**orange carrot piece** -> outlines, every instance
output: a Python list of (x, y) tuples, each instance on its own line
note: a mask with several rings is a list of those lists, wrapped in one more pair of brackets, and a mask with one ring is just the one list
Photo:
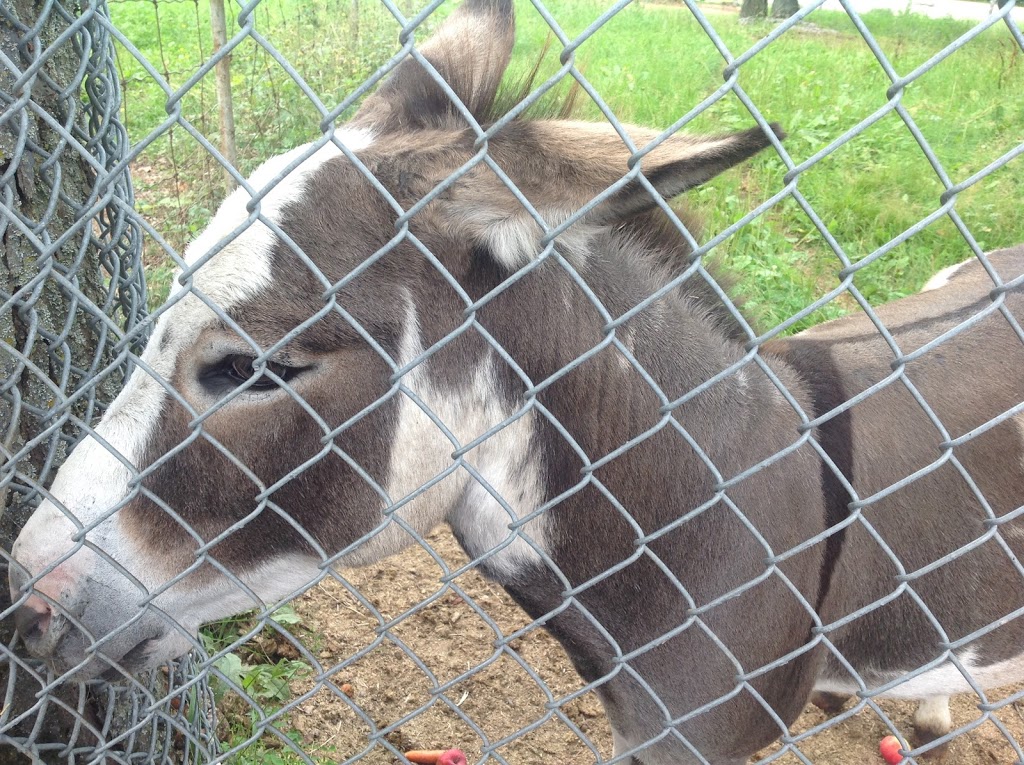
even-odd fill
[(406, 760), (417, 765), (436, 765), (441, 756), (446, 750), (414, 750), (405, 753)]

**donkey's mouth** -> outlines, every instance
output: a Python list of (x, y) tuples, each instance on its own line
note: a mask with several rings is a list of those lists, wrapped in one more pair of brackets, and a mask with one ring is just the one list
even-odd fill
[(117, 666), (111, 666), (100, 674), (100, 678), (109, 682), (123, 678), (125, 672), (133, 674), (148, 668), (148, 655), (159, 636), (154, 635), (143, 639), (128, 651), (116, 662)]

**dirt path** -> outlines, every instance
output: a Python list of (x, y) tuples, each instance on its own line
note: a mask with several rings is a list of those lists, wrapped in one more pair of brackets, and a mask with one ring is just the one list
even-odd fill
[[(886, 9), (896, 13), (909, 12), (933, 18), (951, 18), (968, 21), (982, 21), (991, 15), (989, 3), (966, 0), (852, 0), (851, 5), (859, 14), (878, 9)], [(1017, 5), (1011, 12), (1013, 18), (1019, 25), (1024, 24), (1024, 2), (1018, 0)], [(846, 12), (840, 0), (826, 0), (822, 9)]]
[[(461, 747), (473, 762), (480, 757), (484, 743), (510, 739), (498, 750), (510, 765), (585, 765), (611, 755), (611, 734), (595, 697), (589, 693), (561, 706), (549, 704), (578, 690), (582, 684), (557, 643), (540, 629), (512, 642), (506, 650), (495, 650), (496, 631), (466, 601), (449, 591), (399, 623), (380, 645), (334, 675), (334, 685), (351, 684), (351, 699), (343, 699), (324, 686), (292, 715), (293, 726), (303, 734), (303, 746), (311, 756), (328, 756), (337, 763), (365, 751), (365, 765), (391, 765), (397, 761), (385, 747), (369, 742), (370, 728), (356, 708), (379, 728), (396, 726), (385, 738), (398, 749)], [(341, 663), (374, 642), (378, 621), (340, 584), (333, 582), (315, 588), (295, 604), (310, 630), (306, 640), (325, 666)], [(439, 593), (440, 568), (425, 551), (417, 548), (378, 566), (349, 572), (348, 579), (387, 618), (394, 618)], [(874, 712), (867, 709), (800, 742), (800, 750), (814, 765), (871, 765), (884, 763), (878, 753), (878, 741), (890, 731)], [(1016, 759), (1004, 735), (988, 720), (954, 740), (944, 765), (1011, 765)], [(505, 636), (530, 621), (499, 587), (470, 572), (456, 582)], [(460, 566), (465, 559), (447, 530), (435, 533), (429, 541), (445, 560)], [(882, 702), (882, 708), (902, 731), (911, 732), (912, 703)], [(996, 714), (1017, 741), (1024, 742), (1024, 718), (1012, 703)], [(953, 711), (955, 724), (965, 727), (980, 716), (970, 697), (956, 698)], [(793, 727), (793, 734), (811, 730), (828, 719), (811, 706)], [(440, 684), (462, 677), (445, 694), (431, 698), (432, 677)], [(801, 759), (791, 752), (774, 761), (782, 765), (797, 765)], [(301, 693), (313, 688), (308, 681), (294, 689)], [(419, 659), (414, 661), (403, 645)]]

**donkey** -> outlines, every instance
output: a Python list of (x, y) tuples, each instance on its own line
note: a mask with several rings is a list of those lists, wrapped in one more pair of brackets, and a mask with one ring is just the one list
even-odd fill
[[(974, 258), (943, 269), (932, 277), (918, 296), (883, 307), (879, 312), (889, 329), (909, 340), (912, 348), (916, 340), (925, 342), (943, 331), (942, 323), (926, 326), (929, 317), (940, 317), (947, 326), (958, 317), (965, 319), (982, 306), (994, 286), (991, 278), (978, 259)], [(930, 691), (943, 690), (924, 688), (921, 695), (926, 695), (914, 714), (914, 727), (917, 741), (927, 743), (944, 736), (952, 730), (948, 694), (930, 695)], [(1012, 281), (1024, 276), (1024, 245), (988, 253), (987, 260), (1004, 281)], [(972, 338), (986, 356), (976, 355), (982, 369), (993, 362), (991, 354), (1003, 352), (1010, 337), (1006, 332), (999, 332), (994, 338), (980, 333), (1003, 328), (998, 320), (985, 322)], [(1020, 506), (1020, 497), (1013, 493), (1004, 476), (992, 473), (994, 466), (988, 470), (980, 469), (972, 475), (1000, 487), (990, 497), (1006, 497), (996, 510), (1001, 514)], [(1007, 409), (1013, 405), (1013, 393), (1005, 388), (1009, 378), (992, 377), (985, 388), (993, 398), (989, 411), (999, 407), (1001, 402)], [(841, 709), (848, 697), (841, 694), (817, 692), (812, 697), (813, 703), (832, 715)], [(835, 330), (846, 331), (852, 320), (823, 325), (806, 335), (819, 339)], [(902, 332), (900, 328), (912, 322), (922, 322), (916, 338)], [(930, 756), (939, 757), (945, 753), (945, 745), (927, 751)], [(960, 338), (950, 343), (951, 348), (962, 349), (967, 338)], [(1007, 531), (1012, 534), (1020, 533), (1015, 525), (1006, 525)], [(1016, 426), (1019, 431), (1021, 420), (1018, 416)], [(961, 416), (970, 416), (971, 412), (960, 412)], [(1008, 343), (1014, 353), (1017, 349)]]
[[(912, 355), (904, 368), (911, 385), (887, 386), (841, 414), (821, 435), (825, 442), (841, 427), (849, 428), (848, 454), (833, 445), (829, 456), (847, 460), (841, 469), (860, 497), (877, 498), (864, 508), (863, 517), (880, 538), (871, 542), (868, 527), (858, 524), (848, 528), (834, 576), (858, 578), (859, 587), (838, 589), (828, 605), (840, 614), (853, 614), (870, 603), (893, 598), (860, 616), (856, 628), (836, 631), (838, 653), (853, 664), (870, 688), (898, 680), (900, 671), (884, 667), (929, 668), (928, 646), (950, 647), (967, 674), (948, 661), (892, 687), (888, 695), (923, 699), (913, 719), (918, 739), (925, 744), (947, 734), (952, 728), (947, 696), (1016, 681), (1020, 676), (1017, 612), (1024, 603), (1018, 563), (1023, 531), (1017, 519), (1024, 500), (1019, 478), (1024, 458), (1021, 415), (1013, 413), (1024, 399), (1024, 387), (1015, 371), (1024, 360), (1021, 331), (1015, 317), (1021, 308), (1021, 278), (1024, 274), (1024, 245), (990, 253), (986, 259), (1010, 290), (996, 290), (992, 277), (976, 258), (936, 273), (920, 293), (875, 310), (901, 351)], [(898, 365), (885, 340), (866, 316), (858, 315), (816, 326), (796, 336), (762, 346), (765, 353), (776, 353), (809, 376), (821, 375), (837, 400), (846, 401), (893, 374)], [(834, 709), (851, 689), (834, 677), (843, 673), (834, 654), (817, 685), (816, 704)], [(857, 576), (861, 566), (887, 566), (889, 582), (907, 581), (912, 593), (879, 585), (884, 578)], [(870, 649), (864, 636), (885, 636), (885, 658), (872, 660), (867, 671), (860, 663)], [(911, 352), (949, 332), (948, 339), (925, 354)], [(938, 423), (912, 398), (911, 386), (923, 396)], [(913, 630), (933, 638), (916, 645), (904, 636)], [(918, 474), (916, 481), (891, 491), (903, 477)], [(938, 422), (955, 445), (947, 450)], [(945, 747), (936, 747), (927, 753), (940, 755)], [(820, 353), (817, 361), (800, 361)]]
[[(699, 272), (633, 311), (670, 280), (690, 253), (678, 229), (663, 224), (662, 199), (675, 197), (767, 147), (775, 138), (757, 130), (714, 137), (673, 135), (640, 157), (609, 126), (560, 120), (514, 120), (482, 138), (475, 125), (493, 125), (496, 94), (511, 53), (515, 27), (509, 0), (466, 0), (419, 50), (433, 72), (412, 57), (397, 66), (347, 125), (326, 139), (271, 160), (226, 201), (188, 251), (179, 286), (162, 311), (139, 367), (98, 424), (74, 450), (14, 545), (10, 573), (17, 627), (29, 650), (70, 681), (153, 667), (191, 648), (202, 623), (287, 597), (330, 565), (357, 566), (394, 554), (446, 520), (470, 558), (555, 636), (602, 701), (613, 731), (616, 763), (740, 763), (785, 732), (814, 689), (919, 696), (963, 690), (968, 682), (947, 660), (951, 651), (983, 686), (1024, 677), (1019, 623), (973, 634), (1020, 607), (1024, 583), (1006, 552), (1020, 542), (1014, 520), (995, 524), (988, 511), (1020, 506), (1020, 432), (1008, 419), (953, 450), (974, 476), (971, 484), (949, 462), (894, 493), (884, 488), (943, 457), (946, 437), (894, 383), (845, 410), (836, 407), (890, 374), (891, 350), (857, 317), (752, 349), (748, 331)], [(1024, 399), (1017, 374), (1024, 351), (1003, 318), (995, 314), (907, 366), (954, 437)], [(911, 346), (984, 307), (987, 293), (964, 305), (947, 287), (945, 301), (900, 301), (882, 313)], [(904, 572), (944, 629), (926, 619), (901, 578)], [(648, 147), (657, 132), (628, 126), (632, 143)], [(953, 551), (957, 558), (932, 572), (926, 565)], [(529, 212), (505, 183), (508, 178), (531, 205)], [(892, 681), (921, 667), (926, 670), (900, 686)], [(626, 175), (639, 159), (645, 180)], [(434, 80), (445, 79), (460, 106)]]

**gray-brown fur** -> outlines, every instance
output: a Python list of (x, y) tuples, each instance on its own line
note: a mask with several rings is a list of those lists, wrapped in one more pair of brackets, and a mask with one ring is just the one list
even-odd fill
[[(907, 366), (907, 373), (954, 439), (1024, 400), (1024, 387), (1015, 372), (1024, 360), (1024, 347), (1014, 327), (998, 312)], [(980, 500), (969, 491), (963, 478), (945, 467), (866, 509), (864, 514), (893, 548), (909, 572), (987, 534), (986, 515)], [(941, 623), (951, 641), (996, 622), (1020, 606), (1024, 585), (992, 541), (981, 551), (967, 555), (964, 562), (948, 563), (912, 585)], [(861, 403), (852, 412), (851, 450), (857, 454), (848, 476), (862, 496), (878, 490), (886, 479), (906, 476), (940, 454), (935, 428), (921, 419), (922, 408), (902, 395)], [(951, 273), (945, 285), (877, 309), (878, 316), (906, 354), (991, 305), (995, 284), (979, 260), (972, 260)], [(810, 342), (820, 350), (803, 368), (806, 375), (816, 375), (829, 365), (828, 382), (849, 399), (865, 385), (888, 374), (892, 355), (866, 317), (857, 316), (826, 324), (768, 348), (790, 358)], [(862, 657), (875, 671), (905, 672), (936, 658), (943, 652), (935, 631), (916, 605), (904, 596), (877, 614), (872, 612), (837, 634), (837, 645), (847, 658)], [(970, 441), (954, 452), (998, 517), (1024, 504), (1019, 474), (1024, 460), (1023, 432), (1019, 416)], [(864, 590), (863, 571), (881, 565), (891, 577), (892, 565), (864, 533), (849, 534), (835, 577), (859, 586), (839, 589), (830, 604), (836, 617), (851, 612), (894, 588), (895, 578), (878, 577)], [(1017, 656), (1022, 626), (1014, 622), (973, 643), (983, 665)], [(1024, 276), (1024, 245), (987, 254), (988, 262), (1004, 283)], [(915, 739), (923, 745), (949, 733), (948, 714), (930, 716), (924, 705), (915, 716)], [(812, 702), (830, 714), (838, 713), (848, 696), (816, 692)], [(1022, 547), (1020, 521), (1002, 524), (1002, 538), (1016, 555)], [(1007, 294), (1006, 305), (1012, 315), (1020, 313), (1023, 297), (1019, 288)], [(894, 638), (884, 654), (877, 649), (880, 634)], [(825, 673), (840, 677), (846, 672), (833, 661)], [(935, 759), (946, 754), (944, 745), (927, 753)], [(971, 582), (969, 593), (959, 588)]]
[[(1016, 331), (998, 311), (907, 365), (906, 373), (953, 439), (961, 436), (1024, 401), (1024, 347)], [(864, 515), (911, 573), (984, 537), (988, 529), (984, 507), (957, 469), (948, 462), (908, 486), (864, 508)], [(860, 497), (869, 497), (941, 458), (943, 437), (901, 382), (896, 380), (850, 410), (852, 471), (848, 477)], [(995, 539), (914, 580), (912, 587), (939, 620), (953, 642), (998, 621), (1024, 605), (1024, 581)], [(892, 374), (893, 354), (869, 319), (857, 314), (765, 346), (765, 351), (792, 360), (808, 347), (815, 348), (815, 357), (802, 356), (799, 369), (807, 377), (828, 365), (834, 371), (828, 381), (846, 400)], [(833, 634), (837, 646), (871, 683), (882, 679), (871, 670), (903, 672), (938, 657), (939, 635), (918, 606), (906, 594)], [(905, 354), (911, 352), (990, 306), (991, 280), (978, 265), (958, 272), (946, 287), (915, 295), (877, 309), (877, 314)], [(953, 452), (998, 517), (1024, 506), (1024, 484), (1019, 480), (1024, 452), (1019, 418), (1012, 418), (956, 448)], [(897, 568), (859, 523), (848, 529), (834, 575), (837, 581), (857, 581), (859, 586), (838, 589), (821, 615), (830, 621), (888, 595), (895, 589)], [(1024, 624), (1015, 621), (973, 642), (983, 666), (1017, 656)], [(991, 254), (990, 260), (1007, 281), (1024, 273), (1024, 246)], [(1002, 539), (1016, 555), (1024, 549), (1020, 524), (1013, 520), (1003, 527)], [(1021, 315), (1024, 297), (1018, 288), (1006, 294), (1007, 309)], [(962, 581), (976, 583), (969, 598), (954, 586)], [(888, 634), (886, 653), (879, 655), (876, 636)], [(826, 673), (845, 673), (832, 662)], [(878, 573), (865, 578), (864, 570)]]
[[(697, 274), (615, 330), (629, 357), (605, 342), (607, 321), (574, 277), (553, 256), (498, 293), (495, 289), (541, 254), (543, 232), (489, 168), (479, 165), (446, 187), (409, 222), (409, 230), (460, 287), (457, 291), (408, 237), (384, 251), (396, 232), (397, 212), (346, 158), (322, 165), (279, 221), (291, 243), (274, 250), (270, 288), (231, 307), (227, 323), (207, 326), (193, 348), (181, 353), (171, 382), (182, 399), (165, 402), (158, 435), (147, 446), (143, 496), (125, 504), (121, 522), (136, 544), (173, 572), (188, 566), (197, 544), (177, 518), (208, 540), (252, 513), (259, 492), (302, 465), (306, 468), (269, 495), (271, 504), (210, 550), (220, 564), (240, 574), (290, 554), (343, 555), (388, 523), (381, 488), (400, 457), (394, 445), (402, 435), (402, 393), (390, 377), (410, 336), (433, 354), (415, 368), (420, 384), (454, 398), (473, 387), (474, 373), (490, 370), (477, 398), (511, 413), (535, 401), (562, 426), (538, 416), (526, 442), (504, 464), (512, 484), (539, 476), (547, 509), (543, 557), (503, 564), (478, 531), (485, 514), (461, 497), (420, 524), (448, 519), (469, 554), (562, 642), (583, 678), (594, 683), (615, 731), (620, 763), (736, 765), (783, 733), (800, 712), (814, 685), (841, 672), (815, 638), (813, 609), (828, 624), (896, 588), (894, 568), (855, 524), (796, 554), (787, 554), (846, 518), (849, 497), (810, 443), (801, 442), (801, 420), (767, 374), (751, 362), (680, 404), (669, 406), (746, 355), (741, 327)], [(355, 118), (377, 134), (358, 157), (403, 209), (410, 209), (477, 153), (476, 133), (416, 62), (401, 64)], [(612, 317), (624, 314), (677, 275), (690, 254), (677, 230), (655, 222), (655, 200), (634, 182), (597, 206), (557, 240), (558, 249)], [(626, 173), (629, 152), (609, 128), (562, 122), (512, 122), (489, 140), (489, 154), (549, 223), (558, 223)], [(1023, 400), (1019, 373), (1024, 352), (1005, 322), (995, 315), (907, 368), (954, 437)], [(813, 433), (863, 497), (938, 459), (940, 438), (896, 383)], [(856, 315), (763, 347), (761, 354), (805, 414), (817, 417), (888, 374), (891, 357), (872, 325)], [(986, 529), (978, 504), (948, 466), (864, 510), (911, 571), (977, 539)], [(511, 5), (497, 0), (468, 0), (422, 50), (478, 119), (488, 114), (512, 44)], [(914, 583), (954, 640), (1024, 604), (1021, 578), (992, 542)], [(905, 597), (827, 635), (870, 684), (938, 657), (938, 639)], [(318, 413), (314, 416), (283, 390), (236, 399), (204, 419), (202, 435), (190, 442), (197, 416), (232, 389), (219, 346), (245, 347), (232, 325), (266, 349), (324, 307), (324, 285), (292, 250), (294, 244), (333, 285), (375, 256), (375, 262), (336, 291), (337, 306), (281, 349), (290, 389)], [(643, 161), (647, 177), (663, 195), (673, 196), (769, 145), (770, 138), (757, 130), (707, 140), (674, 135)], [(949, 286), (878, 311), (908, 351), (986, 305), (988, 287), (965, 270)], [(1020, 432), (1008, 422), (956, 451), (999, 515), (1020, 507)], [(983, 665), (1017, 656), (1020, 641), (1015, 622), (977, 642)], [(467, 318), (463, 294), (479, 302), (474, 325), (436, 350)], [(784, 450), (791, 450), (722, 492), (720, 484)], [(658, 133), (629, 127), (641, 146)], [(586, 467), (644, 436), (593, 471)], [(516, 363), (505, 363), (478, 326)], [(580, 588), (566, 606), (565, 587)]]
[[(581, 593), (579, 601), (618, 641), (617, 650), (573, 607), (548, 621), (586, 679), (596, 681), (617, 732), (646, 751), (645, 762), (689, 762), (685, 746), (674, 738), (647, 746), (665, 728), (660, 703), (676, 718), (732, 690), (735, 671), (699, 628), (692, 628), (630, 661), (660, 699), (656, 702), (630, 674), (615, 670), (615, 654), (630, 652), (686, 623), (690, 597), (698, 607), (759, 576), (767, 579), (702, 617), (744, 667), (756, 668), (801, 648), (811, 629), (811, 617), (763, 563), (767, 550), (722, 503), (649, 545), (689, 594), (682, 594), (647, 556)], [(512, 123), (489, 143), (491, 154), (539, 210), (575, 210), (625, 173), (628, 151), (610, 129), (576, 123)], [(551, 261), (480, 309), (478, 320), (534, 381), (543, 380), (603, 340), (602, 317), (563, 269)], [(622, 327), (636, 358), (672, 399), (741, 358), (735, 330), (698, 276)], [(631, 185), (599, 209), (579, 245), (569, 244), (573, 262), (612, 316), (630, 309), (674, 275), (667, 266), (683, 245), (677, 231), (652, 225), (637, 233), (637, 218), (655, 203), (646, 191)], [(317, 174), (315, 195), (292, 206), (282, 227), (332, 282), (339, 280), (393, 236), (394, 213), (350, 164), (339, 159)], [(790, 445), (799, 421), (767, 377), (752, 370), (742, 382), (729, 378), (675, 410), (675, 422), (684, 427), (727, 477)], [(537, 397), (595, 460), (658, 422), (658, 399), (635, 371), (624, 371), (618, 350), (604, 351)], [(491, 291), (513, 271), (489, 253), (485, 216), (517, 214), (518, 205), (491, 170), (481, 167), (467, 174), (412, 221), (411, 228), (474, 300)], [(714, 477), (671, 425), (599, 470), (594, 476), (651, 533), (714, 496)], [(464, 303), (413, 247), (402, 243), (339, 294), (339, 303), (392, 355), (401, 323), (398, 296), (408, 289), (419, 312), (425, 346), (439, 340), (463, 321)], [(473, 155), (475, 134), (448, 113), (405, 115), (400, 101), (381, 122), (375, 100), (364, 118), (387, 131), (359, 158), (407, 209)], [(256, 486), (205, 438), (173, 455), (145, 484), (208, 538), (251, 509)], [(805, 447), (731, 490), (729, 495), (776, 551), (787, 550), (823, 526), (817, 457)], [(297, 376), (290, 385), (334, 427), (386, 392), (387, 372), (345, 320), (334, 314), (298, 337), (291, 352), (298, 361), (313, 353), (319, 364), (336, 365), (345, 390), (361, 393), (356, 400), (337, 396), (325, 374)], [(553, 559), (571, 583), (580, 584), (635, 553), (635, 535), (611, 501), (590, 484), (551, 510)], [(277, 433), (272, 442), (255, 412), (214, 415), (205, 426), (210, 437), (237, 456), (267, 486), (318, 452), (320, 435), (296, 403), (284, 402), (275, 414)], [(375, 504), (372, 492), (340, 457), (329, 454), (272, 496), (326, 551), (342, 551), (372, 527), (331, 523), (323, 508)], [(652, 181), (671, 196), (748, 156), (767, 143), (759, 131), (701, 141), (688, 136), (672, 137), (646, 161)], [(275, 301), (255, 300), (232, 311), (232, 318), (264, 348), (318, 309), (321, 289), (283, 245), (275, 257)], [(731, 763), (781, 733), (748, 691), (676, 727), (701, 752)], [(270, 507), (212, 551), (219, 561), (243, 569), (255, 551), (268, 555), (306, 544)], [(751, 683), (784, 720), (798, 715), (814, 678), (818, 652), (810, 651)], [(389, 401), (336, 438), (338, 446), (381, 483), (395, 402)], [(536, 436), (552, 498), (579, 481), (581, 462), (562, 436), (548, 425)], [(562, 589), (553, 573), (539, 568), (502, 583), (537, 618), (559, 609)], [(458, 385), (461, 374), (479, 364), (488, 348), (476, 333), (468, 333), (437, 355), (429, 368), (440, 384)], [(779, 567), (812, 603), (819, 589), (819, 553), (812, 551)], [(156, 534), (150, 502), (135, 502), (126, 511), (136, 529), (164, 545), (185, 532), (165, 515)], [(167, 416), (165, 431), (151, 458), (188, 436), (186, 412)], [(523, 384), (506, 368), (498, 381), (510, 405), (523, 400)], [(417, 111), (429, 103), (421, 77), (409, 79)], [(185, 369), (173, 383), (186, 397), (196, 370)], [(216, 465), (217, 482), (179, 481)], [(659, 669), (683, 656), (689, 679)], [(780, 375), (794, 394), (803, 397), (801, 381), (782, 369)], [(641, 145), (658, 135), (654, 130), (629, 129)], [(381, 92), (394, 100), (406, 70)], [(581, 545), (576, 530), (583, 528), (600, 544)], [(757, 444), (739, 453), (730, 445), (736, 440)], [(486, 105), (488, 94), (475, 91), (468, 100)], [(812, 515), (810, 527), (797, 513)]]

